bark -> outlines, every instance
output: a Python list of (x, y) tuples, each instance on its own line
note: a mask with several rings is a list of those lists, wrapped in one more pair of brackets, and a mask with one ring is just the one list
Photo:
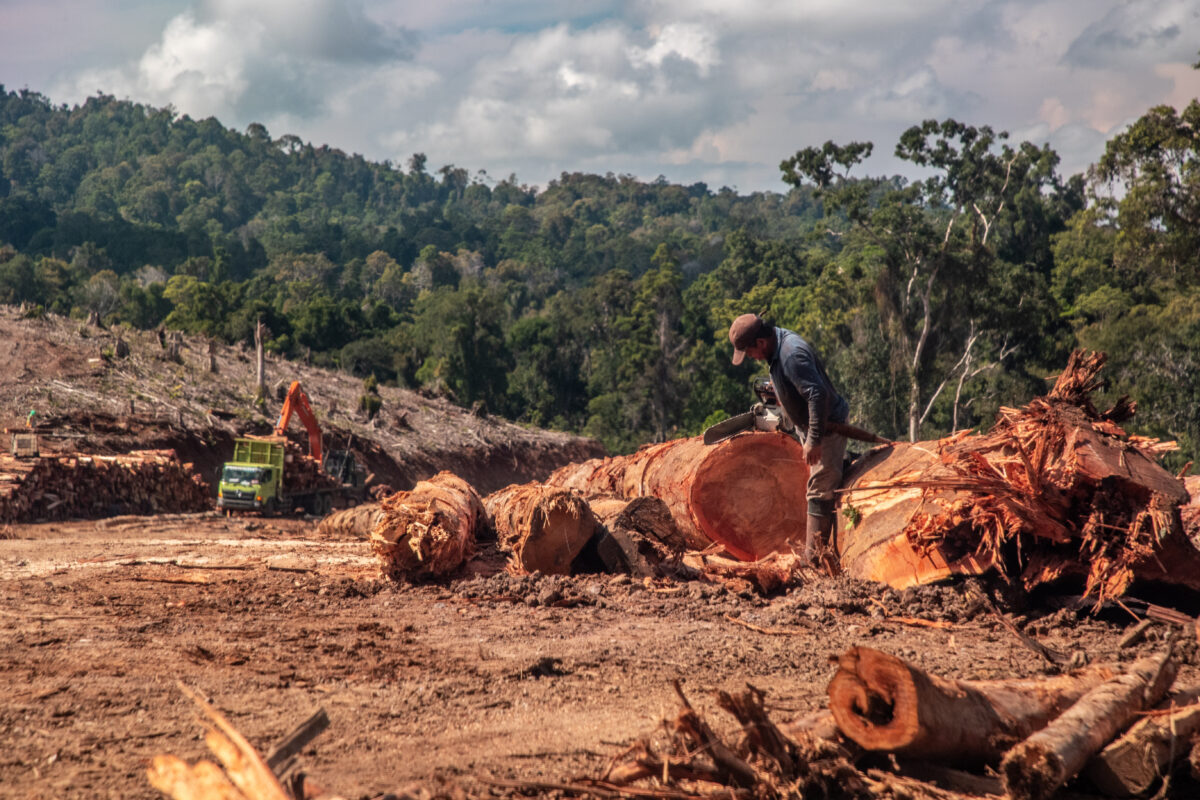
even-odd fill
[(1001, 763), (1000, 771), (1005, 789), (1011, 800), (1044, 800), (1082, 769), (1090, 757), (1102, 748), (1142, 710), (1158, 703), (1169, 688), (1178, 668), (1177, 660), (1168, 652), (1164, 655), (1143, 659), (1132, 665), (1127, 673), (1111, 679), (1092, 689), (1052, 723), (1009, 751)]
[(522, 573), (570, 574), (572, 562), (596, 533), (597, 521), (587, 503), (579, 494), (566, 489), (531, 483), (509, 486), (484, 498), (484, 507), (492, 520), (501, 545), (511, 551), (510, 564)]
[(553, 473), (547, 483), (578, 490), (587, 498), (606, 496), (628, 499), (650, 496), (662, 499), (691, 549), (702, 549), (715, 542), (740, 559), (755, 560), (769, 554), (803, 546), (805, 534), (807, 469), (802, 446), (789, 436), (777, 433), (749, 432), (706, 446), (699, 436), (645, 447), (633, 454), (570, 465)]
[(1167, 582), (1200, 591), (1200, 553), (1184, 534), (1178, 507), (1188, 499), (1182, 482), (1155, 462), (1171, 445), (1128, 435), (1116, 424), (1134, 412), (1127, 400), (1100, 414), (1091, 404), (1088, 394), (1097, 387), (1104, 356), (1076, 353), (1050, 394), (1020, 409), (1002, 409), (996, 425), (986, 434), (967, 434), (873, 452), (855, 464), (845, 477), (839, 503), (839, 552), (845, 572), (853, 577), (881, 581), (898, 588), (935, 581), (953, 574), (974, 574), (1019, 563), (1025, 568), (1018, 577), (1026, 589), (1071, 574), (1086, 577), (1087, 593), (1102, 600), (1123, 594), (1135, 579)]
[(451, 473), (442, 471), (427, 481), (420, 481), (412, 490), (397, 493), (381, 502), (383, 516), (371, 531), (372, 548), (380, 558), (383, 574), (397, 580), (407, 577), (443, 575), (454, 571), (474, 552), (476, 528), (485, 515), (478, 495), (466, 482)]
[(893, 656), (868, 648), (854, 647), (839, 657), (839, 668), (828, 688), (829, 706), (841, 732), (867, 750), (891, 752), (902, 756), (972, 762), (997, 762), (1005, 750), (1046, 725), (1084, 694), (1113, 675), (1109, 668), (1093, 667), (1071, 674), (1041, 679), (985, 681), (962, 681), (935, 677)]
[(1118, 739), (1110, 743), (1087, 763), (1085, 774), (1092, 783), (1107, 795), (1125, 797), (1146, 793), (1161, 777), (1170, 773), (1176, 762), (1188, 754), (1192, 738), (1200, 729), (1200, 687), (1172, 693), (1166, 707), (1177, 709), (1162, 715), (1147, 717), (1137, 722)]
[(642, 578), (659, 576), (663, 560), (676, 557), (687, 548), (687, 543), (675, 524), (669, 510), (662, 501), (651, 497), (642, 497), (628, 501), (615, 498), (600, 498), (589, 501), (591, 508), (602, 528), (595, 542), (596, 555), (609, 572), (625, 573)]
[(317, 530), (321, 535), (349, 539), (364, 539), (369, 538), (374, 527), (384, 516), (380, 502), (372, 502), (334, 512), (320, 521)]

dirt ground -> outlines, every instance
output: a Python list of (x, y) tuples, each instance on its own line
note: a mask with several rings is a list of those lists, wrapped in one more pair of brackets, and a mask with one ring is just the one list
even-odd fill
[[(326, 709), (332, 725), (302, 754), (302, 767), (321, 787), (349, 798), (372, 797), (410, 787), (461, 787), (481, 794), (484, 776), (553, 781), (598, 775), (625, 747), (679, 709), (670, 681), (679, 677), (692, 701), (722, 727), (711, 692), (752, 684), (767, 691), (773, 718), (783, 721), (822, 707), (831, 657), (858, 643), (891, 652), (941, 675), (971, 678), (1029, 676), (1052, 670), (958, 587), (930, 587), (901, 594), (878, 586), (814, 576), (804, 585), (767, 599), (700, 582), (646, 585), (623, 576), (515, 577), (499, 571), (500, 560), (485, 550), (465, 576), (439, 585), (402, 586), (383, 581), (366, 542), (322, 539), (313, 521), (222, 517), (210, 514), (12, 526), (0, 546), (0, 796), (18, 798), (156, 798), (144, 772), (153, 755), (169, 751), (190, 761), (207, 755), (194, 709), (179, 689), (180, 682), (210, 698), (257, 748), (264, 752), (318, 708)], [(1161, 647), (1167, 629), (1157, 625), (1143, 645), (1119, 651), (1117, 641), (1131, 619), (1119, 610), (1092, 617), (1048, 595), (1018, 619), (1027, 634), (1082, 661), (1130, 660)], [(927, 628), (892, 617), (915, 617), (944, 625)], [(1195, 683), (1196, 669), (1188, 666), (1176, 685)]]

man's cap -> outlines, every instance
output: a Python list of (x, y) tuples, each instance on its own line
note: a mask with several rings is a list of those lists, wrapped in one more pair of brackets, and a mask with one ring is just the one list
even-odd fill
[(746, 348), (754, 345), (759, 338), (764, 338), (764, 322), (757, 314), (749, 313), (737, 317), (732, 323), (729, 330), (729, 339), (734, 348), (732, 363), (737, 366), (744, 360)]

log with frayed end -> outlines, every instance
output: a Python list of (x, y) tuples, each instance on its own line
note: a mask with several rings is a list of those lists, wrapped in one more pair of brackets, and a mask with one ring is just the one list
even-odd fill
[(1093, 667), (1074, 673), (1042, 679), (963, 681), (936, 677), (894, 656), (869, 648), (855, 646), (838, 658), (838, 670), (828, 688), (829, 706), (841, 732), (865, 749), (913, 757), (973, 762), (997, 762), (1006, 749), (1047, 724), (1086, 693), (1113, 675), (1111, 668)]
[(479, 496), (465, 481), (449, 472), (442, 472), (427, 481), (421, 481), (412, 490), (398, 493), (381, 501), (382, 517), (371, 531), (372, 550), (380, 557), (383, 574), (396, 579), (407, 577), (441, 575), (452, 572), (474, 553), (476, 529), (485, 516)]
[(529, 573), (539, 571), (545, 574), (570, 574), (572, 562), (596, 532), (597, 521), (586, 501), (577, 493), (567, 489), (532, 483), (506, 487), (484, 498), (484, 507), (492, 521), (501, 545), (511, 552), (510, 564), (520, 572)]

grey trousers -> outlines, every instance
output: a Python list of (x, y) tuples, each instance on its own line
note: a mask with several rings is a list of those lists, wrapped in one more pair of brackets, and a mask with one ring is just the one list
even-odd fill
[(844, 462), (847, 440), (844, 436), (827, 432), (821, 441), (822, 453), (819, 463), (811, 467), (807, 487), (808, 513), (817, 516), (829, 516), (833, 515), (834, 499), (834, 491), (839, 487), (842, 480)]

